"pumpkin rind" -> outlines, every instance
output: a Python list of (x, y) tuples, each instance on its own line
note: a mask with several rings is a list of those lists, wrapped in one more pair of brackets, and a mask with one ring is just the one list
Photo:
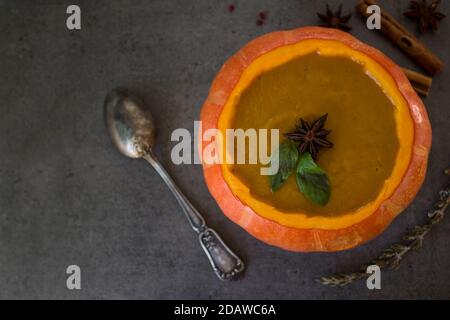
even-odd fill
[[(223, 66), (213, 82), (207, 99), (203, 106), (200, 117), (203, 131), (210, 129), (217, 128), (218, 121), (225, 104), (245, 69), (258, 57), (281, 46), (293, 44), (308, 39), (337, 40), (351, 48), (366, 54), (387, 70), (395, 81), (400, 92), (408, 103), (410, 113), (414, 123), (414, 134), (413, 151), (409, 165), (404, 176), (392, 195), (385, 201), (367, 218), (348, 227), (336, 230), (312, 229), (303, 229), (288, 227), (260, 216), (249, 207), (244, 204), (234, 195), (224, 179), (220, 164), (208, 165), (204, 163), (203, 168), (206, 183), (210, 192), (226, 216), (246, 230), (255, 237), (267, 243), (287, 250), (299, 252), (326, 251), (338, 251), (352, 248), (372, 239), (385, 230), (396, 216), (413, 200), (424, 180), (427, 166), (428, 155), (431, 145), (431, 127), (425, 107), (401, 69), (387, 57), (376, 49), (368, 46), (347, 33), (338, 30), (315, 27), (306, 27), (293, 30), (274, 32), (260, 37), (250, 42), (228, 60)], [(210, 142), (203, 141), (200, 136), (200, 153)]]

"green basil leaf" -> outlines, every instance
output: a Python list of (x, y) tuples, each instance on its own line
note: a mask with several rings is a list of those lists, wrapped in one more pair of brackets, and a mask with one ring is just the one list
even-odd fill
[(311, 155), (307, 152), (304, 152), (300, 157), (296, 172), (297, 183), (300, 190), (307, 198), (316, 203), (323, 206), (327, 204), (329, 200), (331, 192), (329, 180), (326, 174), (314, 161)]
[(275, 174), (269, 177), (270, 181), (271, 189), (274, 192), (280, 189), (284, 183), (294, 171), (298, 161), (299, 155), (297, 148), (297, 145), (293, 142), (288, 140), (282, 143), (281, 143), (278, 150), (274, 152), (271, 160), (272, 164), (278, 163), (278, 172)]

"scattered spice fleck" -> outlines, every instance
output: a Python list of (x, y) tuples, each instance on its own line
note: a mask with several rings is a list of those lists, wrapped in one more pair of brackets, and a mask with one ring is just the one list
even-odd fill
[(231, 13), (235, 11), (236, 7), (234, 4), (229, 4), (228, 7), (228, 11)]
[(267, 11), (261, 11), (259, 14), (259, 18), (262, 20), (265, 20), (266, 19), (268, 15)]
[(256, 22), (257, 25), (260, 26), (264, 24), (266, 19), (267, 19), (268, 16), (268, 12), (266, 11), (263, 11), (259, 12), (257, 21)]

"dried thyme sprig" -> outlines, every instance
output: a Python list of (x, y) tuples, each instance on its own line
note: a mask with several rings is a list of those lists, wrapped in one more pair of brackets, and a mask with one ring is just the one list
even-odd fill
[[(368, 277), (370, 275), (366, 272), (368, 265), (377, 265), (381, 268), (399, 269), (398, 268), (404, 257), (408, 252), (419, 249), (422, 245), (425, 237), (427, 235), (434, 225), (438, 224), (444, 217), (446, 211), (450, 203), (450, 186), (440, 192), (440, 200), (434, 205), (434, 209), (428, 213), (428, 220), (425, 224), (414, 228), (405, 235), (400, 243), (393, 245), (384, 251), (380, 256), (370, 263), (362, 266), (358, 271), (346, 274), (336, 274), (318, 279), (318, 282), (324, 285), (335, 287), (343, 287), (357, 281)], [(445, 171), (446, 175), (450, 175), (450, 168)]]

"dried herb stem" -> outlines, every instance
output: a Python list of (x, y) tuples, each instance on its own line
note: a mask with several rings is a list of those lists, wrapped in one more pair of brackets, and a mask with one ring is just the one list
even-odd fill
[[(370, 275), (366, 272), (368, 265), (377, 265), (381, 268), (398, 269), (401, 262), (407, 253), (418, 249), (422, 247), (425, 236), (429, 233), (431, 229), (443, 219), (446, 211), (450, 204), (450, 185), (447, 188), (441, 191), (439, 195), (440, 197), (439, 201), (435, 204), (433, 209), (427, 214), (428, 220), (424, 225), (416, 226), (404, 236), (401, 242), (393, 245), (385, 250), (380, 256), (370, 263), (362, 266), (358, 271), (346, 274), (337, 274), (320, 278), (318, 282), (324, 285), (336, 287), (336, 286), (343, 287), (357, 281), (368, 277)], [(446, 174), (450, 174), (450, 169), (446, 169)]]

